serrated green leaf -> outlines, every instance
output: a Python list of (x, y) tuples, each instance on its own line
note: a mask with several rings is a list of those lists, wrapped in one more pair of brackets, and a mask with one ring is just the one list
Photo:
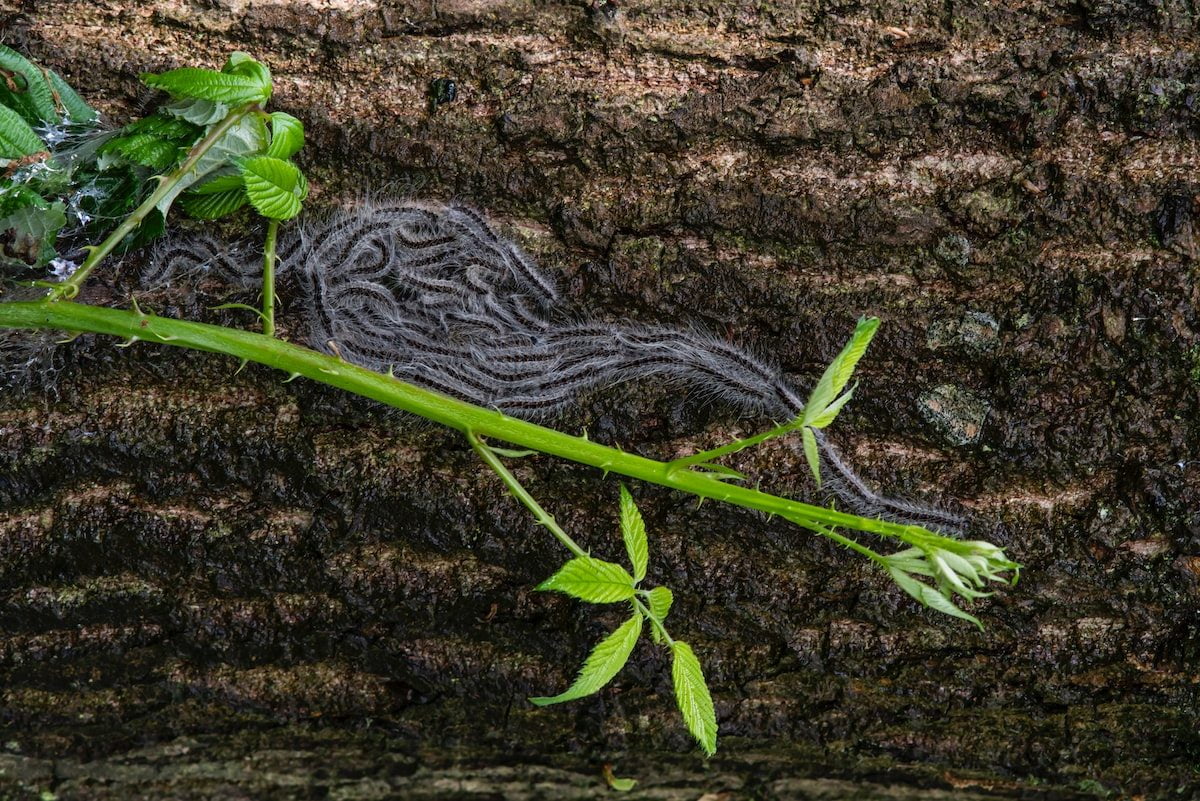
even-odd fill
[(699, 743), (707, 756), (712, 756), (716, 750), (717, 726), (714, 705), (705, 681), (700, 663), (688, 644), (676, 639), (672, 644), (673, 658), (672, 675), (677, 702), (688, 729)]
[(831, 424), (841, 409), (853, 396), (854, 388), (851, 388), (826, 407), (823, 413), (807, 425), (812, 428), (819, 429), (824, 428)]
[(811, 428), (803, 427), (801, 432), (805, 456), (817, 486), (820, 487), (821, 482), (820, 473), (820, 463), (818, 447), (815, 436)]
[(137, 134), (149, 134), (165, 140), (170, 140), (180, 145), (189, 145), (200, 136), (203, 130), (200, 126), (179, 118), (156, 112), (128, 125), (121, 131), (121, 135), (126, 136)]
[(244, 190), (244, 183), (240, 171), (236, 166), (215, 170), (208, 179), (198, 183), (190, 189), (190, 193), (199, 194), (216, 194), (234, 190)]
[(268, 87), (272, 84), (270, 71), (266, 66), (243, 51), (234, 51), (222, 67), (222, 73), (249, 77)]
[(202, 99), (190, 98), (175, 101), (162, 107), (163, 112), (177, 119), (199, 126), (207, 126), (218, 122), (226, 117), (229, 112), (229, 104)]
[(923, 593), (922, 588), (926, 586), (909, 576), (901, 569), (897, 567), (895, 568), (889, 568), (889, 573), (893, 580), (909, 595), (924, 606)]
[(808, 425), (823, 415), (826, 409), (847, 384), (856, 366), (876, 332), (880, 323), (879, 318), (861, 318), (848, 343), (826, 369), (812, 393), (804, 411), (803, 422)]
[(269, 73), (264, 76), (263, 71), (245, 70), (237, 72), (219, 72), (201, 68), (185, 67), (161, 73), (143, 73), (140, 77), (147, 86), (165, 91), (177, 99), (191, 98), (227, 104), (233, 106), (254, 102), (263, 103), (269, 99), (271, 92)]
[(260, 156), (242, 160), (238, 162), (245, 185), (246, 194), (250, 202), (265, 218), (278, 220), (287, 220), (297, 215), (308, 190), (307, 182), (300, 170), (289, 162), (269, 156)]
[(266, 155), (281, 159), (288, 159), (303, 147), (305, 140), (303, 123), (296, 118), (283, 112), (273, 112), (271, 116), (271, 142), (267, 150)]
[(648, 544), (644, 521), (629, 490), (623, 483), (620, 487), (620, 525), (627, 552), (633, 571), (634, 584), (645, 578), (648, 565)]
[(671, 590), (664, 586), (658, 586), (649, 591), (648, 596), (648, 606), (652, 615), (661, 622), (665, 621), (673, 603), (673, 594)]
[(949, 599), (936, 589), (922, 584), (923, 590), (922, 594), (925, 604), (936, 611), (974, 623), (982, 631), (983, 629), (982, 623), (974, 616), (960, 609)]
[(191, 218), (203, 220), (214, 220), (228, 215), (243, 207), (247, 202), (246, 193), (242, 188), (218, 193), (201, 194), (197, 193), (186, 193), (179, 198), (179, 205)]
[(233, 51), (227, 59), (221, 71), (225, 73), (230, 73), (235, 72), (243, 65), (254, 60), (250, 54), (244, 51)]
[(954, 617), (969, 621), (973, 623), (983, 631), (983, 626), (977, 618), (958, 608), (955, 604), (936, 589), (914, 579), (897, 569), (891, 568), (889, 573), (895, 582), (908, 594), (924, 606)]
[(147, 167), (158, 172), (164, 172), (181, 158), (181, 150), (176, 144), (153, 135), (140, 133), (129, 136), (124, 136), (112, 139), (99, 149), (101, 153), (117, 153), (128, 162)]
[[(647, 599), (650, 614), (662, 625), (669, 614), (673, 601), (673, 594), (669, 588), (660, 586), (649, 591)], [(651, 634), (653, 641), (657, 644), (662, 644), (663, 638), (658, 626), (651, 625)]]
[(52, 70), (46, 70), (45, 73), (58, 104), (65, 111), (67, 118), (76, 123), (87, 125), (92, 125), (98, 122), (99, 118), (98, 112), (87, 104), (63, 78)]
[(877, 331), (880, 324), (879, 318), (860, 318), (850, 340), (833, 363), (834, 371), (832, 382), (835, 393), (839, 392), (845, 387), (859, 362)]
[(0, 158), (7, 159), (15, 159), (45, 150), (45, 145), (20, 114), (4, 105), (0, 105)]
[(530, 702), (538, 706), (544, 706), (574, 700), (593, 694), (602, 688), (617, 674), (627, 661), (641, 633), (642, 627), (642, 618), (640, 614), (636, 614), (596, 646), (585, 662), (572, 686), (565, 692), (556, 696), (529, 698)]
[(4, 45), (0, 45), (0, 69), (4, 73), (0, 76), (0, 80), (4, 85), (6, 97), (16, 99), (15, 108), (31, 124), (42, 122), (59, 123), (59, 115), (54, 100), (54, 95), (45, 73), (38, 67), (19, 53)]
[(565, 564), (558, 572), (538, 586), (538, 590), (560, 592), (593, 603), (613, 603), (632, 599), (635, 593), (632, 576), (620, 565), (587, 556), (574, 558)]

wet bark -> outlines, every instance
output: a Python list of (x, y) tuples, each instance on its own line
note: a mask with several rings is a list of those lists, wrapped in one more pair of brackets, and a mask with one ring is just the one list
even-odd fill
[[(610, 761), (648, 798), (1183, 797), (1196, 790), (1200, 575), (1200, 296), (1196, 264), (1200, 218), (1200, 35), (1193, 5), (1180, 2), (939, 3), (633, 2), (593, 10), (578, 2), (4, 2), (3, 39), (55, 68), (118, 122), (147, 103), (136, 74), (252, 51), (276, 73), (276, 106), (305, 120), (310, 136), (303, 158), (322, 203), (371, 191), (463, 200), (489, 212), (557, 273), (574, 305), (594, 313), (700, 324), (751, 345), (810, 382), (864, 312), (885, 318), (854, 402), (830, 433), (873, 481), (898, 492), (968, 507), (981, 530), (1027, 566), (1019, 586), (977, 605), (986, 633), (919, 609), (855, 555), (738, 511), (636, 486), (651, 531), (652, 579), (676, 590), (675, 627), (702, 655), (717, 702), (722, 751), (706, 765), (694, 752), (671, 704), (667, 661), (649, 647), (597, 698), (548, 711), (523, 699), (561, 689), (614, 616), (530, 591), (564, 556), (454, 437), (329, 392), (222, 359), (151, 349), (84, 348), (43, 390), (0, 397), (0, 798), (124, 798), (594, 798), (606, 795), (599, 768)], [(567, 424), (655, 456), (678, 454), (760, 426), (641, 386), (590, 398)], [(616, 558), (614, 483), (586, 470), (540, 458), (520, 465), (520, 476), (588, 547)], [(794, 451), (777, 446), (739, 462), (771, 489), (799, 492), (805, 469)], [(430, 113), (427, 86), (443, 76), (457, 81), (458, 98)]]

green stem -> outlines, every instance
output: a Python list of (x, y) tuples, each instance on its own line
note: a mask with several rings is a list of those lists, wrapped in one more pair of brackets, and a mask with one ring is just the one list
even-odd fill
[(649, 620), (654, 627), (659, 631), (668, 647), (672, 646), (674, 642), (665, 628), (658, 620), (651, 615), (648, 607), (639, 599), (636, 597), (632, 599), (636, 609), (643, 615), (644, 619)]
[(671, 463), (653, 460), (521, 420), (380, 374), (278, 339), (241, 330), (62, 301), (55, 301), (0, 303), (0, 328), (37, 328), (110, 335), (126, 339), (132, 338), (229, 355), (306, 377), (409, 412), (469, 435), (497, 440), (695, 495), (782, 517), (827, 537), (833, 527), (862, 531), (907, 542), (915, 538), (928, 543), (928, 538), (956, 542), (919, 527), (857, 516), (726, 483), (702, 471), (680, 470)]
[(710, 462), (718, 458), (735, 453), (774, 438), (788, 434), (800, 427), (799, 420), (793, 420), (756, 435), (744, 439), (738, 440), (717, 448), (677, 459), (669, 463), (674, 469), (680, 469), (699, 464)]
[(279, 220), (269, 219), (268, 223), (264, 248), (263, 274), (262, 285), (262, 307), (263, 334), (270, 337), (274, 337), (275, 327), (274, 317), (275, 295), (275, 280), (276, 244), (279, 225)]
[(853, 550), (879, 564), (886, 566), (886, 557), (863, 545), (852, 539), (838, 533), (830, 528), (822, 527), (820, 533), (847, 548)]
[(67, 300), (75, 297), (92, 270), (117, 247), (124, 238), (138, 227), (155, 208), (162, 199), (166, 197), (228, 130), (250, 112), (258, 108), (259, 103), (248, 103), (231, 110), (201, 141), (194, 145), (187, 159), (174, 171), (166, 176), (158, 176), (158, 187), (99, 245), (89, 248), (88, 256), (76, 271), (66, 280), (54, 286), (47, 298), (52, 301)]
[(507, 486), (510, 492), (530, 510), (539, 524), (545, 526), (575, 557), (587, 557), (588, 555), (557, 523), (554, 517), (546, 511), (507, 468), (492, 449), (474, 432), (467, 431), (466, 436), (473, 448), (481, 457), (499, 476)]

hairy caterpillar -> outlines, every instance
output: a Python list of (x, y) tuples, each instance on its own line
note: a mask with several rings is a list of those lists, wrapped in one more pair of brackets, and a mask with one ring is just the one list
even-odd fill
[[(280, 243), (280, 276), (295, 285), (312, 347), (398, 378), (524, 418), (544, 420), (560, 413), (584, 393), (627, 381), (652, 377), (672, 382), (735, 409), (782, 420), (795, 418), (804, 408), (800, 395), (778, 368), (714, 336), (693, 329), (572, 319), (565, 311), (553, 280), (513, 243), (499, 236), (482, 216), (468, 207), (411, 201), (370, 201), (298, 227)], [(962, 530), (965, 519), (950, 512), (877, 494), (856, 474), (821, 433), (817, 432), (827, 486), (854, 513), (950, 531)], [(161, 246), (142, 277), (149, 284), (164, 284), (201, 269), (241, 288), (259, 281), (257, 264), (245, 262), (214, 239), (203, 237)]]

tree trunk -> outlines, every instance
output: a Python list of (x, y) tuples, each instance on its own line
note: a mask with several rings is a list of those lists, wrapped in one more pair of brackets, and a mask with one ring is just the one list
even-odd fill
[[(143, 345), (117, 352), (104, 343), (74, 354), (43, 390), (0, 397), (0, 797), (17, 799), (236, 798), (606, 798), (602, 764), (640, 780), (635, 798), (1182, 798), (1197, 790), (1200, 563), (1200, 283), (1200, 23), (1190, 2), (985, 3), (609, 2), (499, 0), (2, 2), (3, 40), (58, 71), (118, 124), (148, 107), (137, 73), (193, 64), (216, 67), (236, 48), (269, 63), (277, 85), (273, 106), (305, 120), (310, 140), (301, 155), (319, 205), (372, 192), (467, 201), (517, 233), (582, 312), (702, 326), (757, 349), (809, 385), (863, 313), (884, 318), (854, 401), (829, 433), (873, 482), (892, 491), (968, 507), (978, 529), (1026, 566), (1020, 584), (974, 606), (987, 631), (922, 610), (860, 558), (780, 522), (634, 485), (651, 533), (651, 580), (675, 589), (674, 627), (700, 654), (716, 699), (721, 751), (705, 763), (675, 712), (664, 654), (642, 645), (612, 686), (589, 700), (538, 710), (525, 697), (564, 690), (590, 647), (618, 618), (532, 589), (565, 558), (458, 437), (265, 369)], [(661, 458), (762, 427), (641, 384), (589, 398), (563, 426)], [(539, 457), (517, 465), (526, 486), (594, 553), (617, 558), (616, 484), (589, 470)], [(802, 491), (804, 460), (784, 443), (738, 462), (773, 491)], [(427, 87), (438, 77), (456, 81), (458, 98), (431, 111)]]

